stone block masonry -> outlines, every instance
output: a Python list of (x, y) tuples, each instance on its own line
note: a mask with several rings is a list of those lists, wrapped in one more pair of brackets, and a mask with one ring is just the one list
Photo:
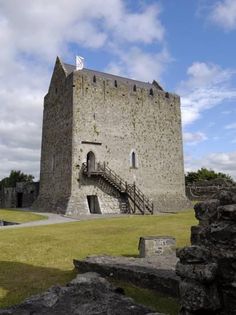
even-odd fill
[(203, 314), (210, 315), (236, 315), (236, 190), (230, 191), (221, 191), (214, 200), (210, 200), (196, 204), (195, 209), (196, 217), (199, 221), (199, 225), (191, 228), (191, 246), (183, 248), (176, 253), (181, 261), (177, 263), (176, 272), (181, 278), (179, 290), (180, 294), (182, 308), (180, 314), (185, 315)]
[(175, 255), (176, 246), (176, 242), (175, 238), (168, 236), (150, 236), (146, 237), (141, 237), (139, 243), (139, 256), (144, 258), (144, 257), (165, 256)]
[(57, 58), (48, 92), (45, 97), (44, 104), (40, 181), (40, 195), (34, 207), (38, 209), (72, 214), (107, 213), (120, 213), (123, 200), (119, 194), (113, 190), (108, 192), (100, 183), (84, 176), (82, 170), (83, 163), (88, 163), (92, 169), (96, 169), (97, 163), (105, 163), (126, 182), (131, 184), (135, 182), (137, 187), (153, 202), (155, 211), (175, 211), (190, 206), (185, 196), (180, 105), (180, 99), (178, 95), (165, 92), (154, 80), (152, 84), (133, 80), (87, 69), (76, 71), (75, 67), (64, 63)]

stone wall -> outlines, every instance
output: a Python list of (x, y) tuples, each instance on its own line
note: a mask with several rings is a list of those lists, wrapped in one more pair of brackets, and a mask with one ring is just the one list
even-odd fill
[[(166, 93), (150, 84), (144, 87), (141, 81), (139, 85), (136, 81), (120, 79), (114, 76), (108, 79), (100, 74), (96, 74), (96, 83), (94, 83), (94, 72), (84, 70), (73, 72), (74, 99), (73, 106), (73, 141), (74, 147), (72, 161), (73, 166), (72, 177), (72, 195), (79, 198), (78, 184), (78, 170), (75, 166), (85, 162), (88, 151), (93, 151), (98, 162), (107, 162), (111, 168), (130, 184), (136, 181), (137, 186), (149, 197), (153, 199), (157, 211), (173, 210), (182, 206), (185, 199), (183, 168), (182, 137), (181, 132), (180, 101), (177, 95)], [(131, 167), (131, 155), (133, 151), (136, 155), (137, 163), (136, 169)], [(89, 142), (100, 143), (101, 145), (81, 143), (85, 141)], [(152, 87), (154, 95), (149, 95)], [(132, 90), (136, 82), (136, 91)]]
[(39, 210), (59, 212), (65, 212), (70, 197), (71, 191), (72, 143), (72, 80), (70, 77), (66, 77), (65, 71), (58, 57), (56, 63), (53, 73), (48, 92), (44, 99), (44, 106), (41, 155), (40, 178), (40, 192), (39, 197), (36, 203), (34, 203), (34, 208)]
[(5, 187), (1, 189), (1, 204), (0, 206), (3, 208), (16, 208), (17, 204), (16, 194), (16, 190), (15, 187)]
[(74, 260), (74, 264), (79, 273), (88, 272), (97, 272), (103, 276), (111, 279), (115, 279), (119, 281), (129, 282), (137, 286), (154, 290), (162, 294), (176, 298), (178, 298), (179, 290), (178, 291), (179, 281), (179, 277), (176, 275), (174, 266), (176, 265), (177, 258), (173, 256), (149, 257), (145, 258), (123, 257), (101, 256), (91, 256), (81, 260)]
[(180, 289), (180, 295), (182, 308), (180, 314), (185, 315), (203, 314), (232, 315), (236, 314), (236, 218), (236, 190), (229, 191), (221, 191), (218, 195), (216, 199), (199, 203), (195, 205), (195, 209), (196, 217), (199, 221), (199, 225), (191, 228), (191, 246), (179, 250), (177, 254), (180, 260), (176, 267), (177, 275), (181, 276)]

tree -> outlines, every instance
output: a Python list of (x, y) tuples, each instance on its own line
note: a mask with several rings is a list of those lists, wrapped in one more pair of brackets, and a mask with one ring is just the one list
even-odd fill
[(19, 182), (33, 182), (34, 176), (30, 174), (25, 174), (19, 170), (11, 170), (9, 177), (7, 177), (1, 180), (0, 183), (0, 187), (16, 187), (16, 183)]
[(196, 172), (188, 172), (186, 176), (185, 174), (185, 180), (186, 184), (188, 184), (193, 183), (197, 181), (204, 180), (221, 179), (225, 179), (231, 182), (233, 182), (233, 180), (231, 176), (227, 174), (221, 173), (223, 172), (218, 172), (218, 173), (210, 169), (205, 168), (201, 168)]

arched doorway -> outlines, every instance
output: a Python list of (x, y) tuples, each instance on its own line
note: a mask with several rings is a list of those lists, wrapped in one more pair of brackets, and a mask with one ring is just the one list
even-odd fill
[(87, 168), (88, 172), (91, 172), (95, 170), (95, 156), (93, 152), (91, 150), (87, 155)]

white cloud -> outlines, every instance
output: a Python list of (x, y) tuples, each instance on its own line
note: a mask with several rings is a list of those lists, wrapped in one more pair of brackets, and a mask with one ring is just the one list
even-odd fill
[[(25, 172), (32, 173), (37, 177), (39, 172), (39, 156), (41, 133), (41, 124), (43, 105), (43, 95), (47, 92), (51, 71), (48, 64), (52, 65), (57, 55), (67, 57), (71, 56), (70, 46), (94, 49), (102, 48), (120, 60), (122, 71), (129, 75), (136, 76), (143, 79), (153, 77), (163, 72), (164, 67), (161, 63), (168, 59), (165, 52), (155, 55), (146, 55), (140, 50), (132, 47), (141, 43), (143, 45), (155, 43), (163, 45), (165, 30), (160, 20), (160, 5), (144, 4), (134, 12), (130, 11), (124, 0), (62, 0), (54, 1), (40, 0), (36, 1), (24, 0), (19, 6), (19, 1), (15, 0), (0, 1), (0, 44), (2, 48), (0, 53), (0, 179), (8, 174), (11, 169), (20, 169)], [(153, 65), (149, 60), (154, 56), (155, 66), (155, 72), (148, 73), (144, 72), (145, 78), (141, 75), (146, 66), (152, 69)], [(143, 61), (145, 66), (135, 65), (135, 61)], [(135, 60), (128, 60), (124, 52), (131, 57)], [(119, 55), (117, 51), (118, 44), (121, 50)], [(113, 65), (118, 72), (119, 62), (117, 66)], [(112, 51), (112, 46), (117, 48)]]
[(231, 123), (233, 124), (229, 124), (225, 126), (225, 129), (236, 129), (236, 123)]
[(182, 81), (177, 89), (177, 93), (181, 95), (182, 115), (182, 120), (184, 125), (190, 124), (196, 120), (200, 117), (202, 112), (215, 106), (226, 100), (232, 100), (236, 99), (236, 92), (235, 88), (231, 88), (229, 84), (232, 77), (235, 73), (235, 71), (228, 69), (223, 69), (216, 65), (211, 63), (195, 62), (187, 69), (188, 78), (186, 81)]
[(116, 51), (119, 56), (119, 61), (110, 63), (105, 70), (106, 71), (118, 75), (120, 75), (139, 80), (152, 82), (154, 79), (160, 82), (162, 75), (165, 70), (167, 65), (172, 61), (171, 57), (167, 50), (168, 49), (163, 48), (163, 50), (157, 53), (150, 53), (144, 52), (137, 47), (133, 47), (128, 51)]
[(121, 16), (120, 17), (119, 21), (116, 21), (112, 20), (111, 23), (116, 30), (116, 34), (121, 38), (129, 42), (135, 42), (140, 41), (146, 43), (150, 43), (154, 41), (163, 41), (165, 31), (163, 26), (158, 17), (160, 13), (160, 7), (157, 5), (151, 5), (144, 10), (142, 14), (138, 13), (133, 14), (129, 14)]
[(189, 132), (184, 132), (183, 135), (183, 139), (185, 143), (191, 145), (195, 145), (203, 141), (207, 140), (207, 136), (204, 133), (200, 132), (193, 133)]
[(28, 0), (24, 0), (24, 5), (18, 5), (18, 0), (9, 0), (0, 2), (0, 26), (0, 41), (6, 44), (5, 49), (9, 49), (9, 44), (17, 52), (22, 52), (30, 55), (34, 54), (49, 60), (59, 53), (64, 52), (68, 43), (78, 43), (87, 47), (91, 47), (95, 48), (102, 47), (108, 41), (119, 41), (150, 43), (154, 41), (162, 41), (164, 34), (164, 28), (159, 19), (160, 9), (158, 5), (146, 5), (141, 12), (129, 12), (124, 1), (118, 0), (110, 0), (107, 4), (102, 0), (82, 0), (78, 2), (77, 0), (58, 0), (53, 2), (44, 0), (34, 1)]
[(213, 6), (209, 16), (210, 21), (211, 21), (216, 24), (228, 31), (230, 31), (236, 29), (236, 1), (234, 0), (222, 0), (224, 1), (219, 1)]
[(203, 158), (197, 159), (189, 158), (185, 160), (185, 172), (194, 171), (202, 167), (205, 167), (209, 169), (212, 169), (217, 172), (222, 172), (228, 174), (234, 178), (235, 181), (236, 179), (236, 152), (230, 152), (226, 153), (220, 152), (215, 152), (202, 157)]
[(233, 113), (233, 111), (229, 110), (225, 110), (221, 112), (221, 113), (225, 115), (229, 115)]
[(1, 151), (0, 160), (0, 173), (2, 178), (3, 178), (9, 175), (10, 170), (14, 169), (16, 170), (20, 170), (26, 173), (30, 173), (34, 175), (38, 179), (39, 168), (39, 164), (40, 152), (39, 148), (28, 148), (17, 146), (12, 146), (8, 144), (7, 145), (3, 144), (0, 144), (0, 153)]
[(219, 66), (212, 63), (199, 62), (195, 62), (187, 69), (187, 73), (189, 77), (188, 84), (191, 87), (203, 87), (207, 85), (213, 85), (222, 83), (227, 81), (231, 78), (232, 74), (236, 71), (233, 71), (229, 69), (223, 69)]

